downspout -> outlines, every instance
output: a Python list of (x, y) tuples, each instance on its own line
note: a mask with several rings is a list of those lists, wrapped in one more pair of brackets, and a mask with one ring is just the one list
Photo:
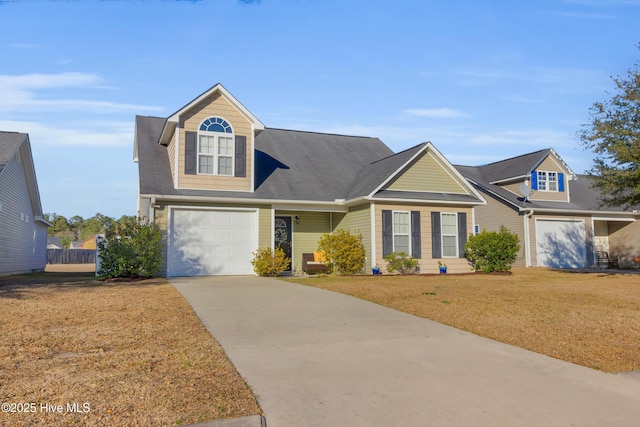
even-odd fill
[(149, 217), (148, 219), (149, 223), (153, 224), (155, 220), (156, 197), (152, 197), (150, 201), (150, 204), (148, 213)]
[(532, 267), (531, 258), (531, 245), (529, 221), (532, 217), (534, 213), (534, 210), (530, 210), (527, 214), (524, 215), (524, 233), (525, 265), (527, 267)]

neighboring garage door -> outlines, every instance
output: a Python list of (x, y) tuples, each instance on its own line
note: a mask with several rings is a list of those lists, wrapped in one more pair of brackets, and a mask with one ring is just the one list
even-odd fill
[(580, 220), (556, 220), (536, 219), (536, 228), (537, 265), (555, 268), (578, 268), (586, 266), (586, 234), (584, 221)]
[(256, 230), (256, 213), (252, 211), (208, 210), (195, 210), (175, 208), (171, 210), (170, 221), (167, 267), (167, 275), (172, 276), (220, 275), (234, 275), (253, 274), (253, 270), (251, 265), (252, 253), (256, 248), (255, 242)]

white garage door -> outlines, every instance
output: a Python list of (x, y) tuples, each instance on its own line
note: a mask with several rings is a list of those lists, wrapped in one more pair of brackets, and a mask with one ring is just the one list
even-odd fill
[(172, 209), (170, 220), (168, 256), (167, 264), (169, 276), (222, 275), (234, 275), (253, 274), (253, 269), (250, 263), (252, 252), (256, 249), (255, 240), (256, 233), (255, 212), (241, 211)]
[(578, 268), (586, 266), (586, 234), (584, 221), (578, 220), (573, 221), (569, 220), (548, 220), (536, 219), (536, 232), (537, 262), (538, 266), (543, 266), (555, 268)]

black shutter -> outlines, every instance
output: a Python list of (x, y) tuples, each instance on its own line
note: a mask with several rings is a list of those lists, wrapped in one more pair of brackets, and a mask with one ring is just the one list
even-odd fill
[(197, 132), (186, 132), (185, 145), (185, 174), (197, 174)]
[(431, 212), (432, 232), (432, 258), (442, 258), (441, 245), (441, 221), (440, 212)]
[(466, 213), (458, 213), (457, 217), (458, 225), (458, 240), (459, 258), (465, 258), (465, 252), (464, 247), (467, 241), (467, 222)]
[(420, 217), (420, 211), (411, 211), (411, 256), (414, 258), (421, 258), (421, 240)]
[(383, 258), (393, 252), (393, 216), (391, 210), (382, 210), (382, 234), (383, 254)]
[(235, 136), (235, 177), (246, 177), (246, 136)]

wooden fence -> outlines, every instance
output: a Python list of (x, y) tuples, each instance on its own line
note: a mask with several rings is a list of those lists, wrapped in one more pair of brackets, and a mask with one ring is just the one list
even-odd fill
[(96, 262), (96, 250), (88, 249), (47, 249), (47, 264), (90, 264)]

